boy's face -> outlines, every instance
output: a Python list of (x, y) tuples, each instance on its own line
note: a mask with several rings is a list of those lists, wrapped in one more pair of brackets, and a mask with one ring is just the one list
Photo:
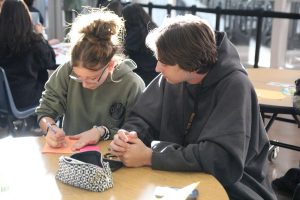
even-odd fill
[(162, 73), (162, 74), (166, 79), (169, 83), (173, 84), (177, 84), (186, 81), (188, 81), (190, 72), (188, 72), (180, 68), (178, 64), (174, 65), (170, 65), (164, 64), (159, 61), (158, 61), (155, 69), (156, 71), (157, 72)]

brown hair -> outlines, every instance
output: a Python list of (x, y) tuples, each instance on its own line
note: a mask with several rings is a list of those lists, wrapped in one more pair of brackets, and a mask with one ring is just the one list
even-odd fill
[(71, 62), (74, 67), (81, 65), (86, 68), (93, 70), (97, 70), (107, 65), (108, 63), (116, 53), (122, 50), (122, 46), (124, 27), (124, 23), (122, 19), (112, 12), (103, 9), (99, 9), (91, 8), (88, 14), (79, 15), (75, 20), (75, 21), (72, 25), (71, 31), (68, 35), (70, 39), (71, 45)]
[(180, 68), (190, 72), (195, 71), (199, 73), (205, 73), (209, 71), (211, 66), (217, 61), (217, 50), (215, 36), (214, 32), (207, 22), (197, 16), (189, 15), (184, 16), (177, 16), (173, 18), (168, 18), (161, 27), (156, 29), (147, 36), (146, 42), (149, 48), (151, 48), (159, 61), (165, 64), (172, 65), (178, 64)]
[(23, 1), (15, 0), (11, 0), (9, 1), (3, 1), (2, 9), (0, 13), (0, 58), (20, 56), (29, 51), (33, 47), (35, 43), (44, 40), (42, 36), (34, 32), (32, 23), (29, 11), (27, 5)]

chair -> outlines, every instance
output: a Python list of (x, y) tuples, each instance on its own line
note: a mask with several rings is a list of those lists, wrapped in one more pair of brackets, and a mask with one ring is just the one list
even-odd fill
[(25, 119), (34, 114), (35, 114), (35, 112), (36, 106), (23, 110), (18, 110), (15, 105), (8, 82), (5, 71), (1, 66), (0, 68), (0, 115), (5, 116), (8, 122), (9, 132), (13, 132), (18, 129), (15, 126), (14, 121), (18, 120), (22, 120), (23, 121), (22, 125), (26, 127), (26, 121)]

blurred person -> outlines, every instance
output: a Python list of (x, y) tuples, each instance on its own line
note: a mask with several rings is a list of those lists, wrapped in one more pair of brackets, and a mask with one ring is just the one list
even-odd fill
[(145, 43), (145, 39), (149, 31), (151, 31), (158, 26), (151, 20), (151, 18), (139, 4), (129, 4), (123, 8), (123, 15), (125, 22), (126, 33), (125, 40), (125, 53), (130, 58), (136, 62), (138, 68), (134, 71), (141, 76), (147, 86), (153, 79), (159, 74), (155, 70), (155, 68), (157, 61), (150, 49), (146, 47)]
[[(71, 139), (78, 139), (72, 150), (77, 150), (88, 144), (95, 144), (101, 140), (111, 139), (116, 132), (122, 125), (127, 116), (129, 111), (141, 93), (145, 86), (143, 80), (136, 74), (132, 71), (137, 67), (132, 60), (122, 58), (122, 43), (124, 28), (124, 21), (114, 13), (102, 9), (90, 8), (88, 13), (79, 15), (75, 20), (70, 31), (69, 36), (71, 44), (71, 60), (58, 68), (51, 76), (45, 87), (45, 91), (40, 101), (40, 104), (36, 111), (41, 129), (46, 133), (46, 142), (52, 147), (58, 148), (63, 146), (65, 142), (65, 135), (71, 135)], [(63, 124), (62, 129), (56, 126), (55, 121), (63, 115)]]
[(70, 27), (73, 21), (74, 17), (75, 17), (81, 12), (82, 6), (82, 0), (64, 0), (63, 3), (63, 7), (65, 19), (66, 25), (65, 29), (65, 33), (68, 34), (69, 31), (71, 27)]
[(121, 17), (122, 15), (122, 9), (123, 7), (120, 1), (118, 0), (110, 0), (112, 1), (104, 0), (100, 0), (100, 1), (98, 0), (97, 5), (97, 7), (107, 7), (108, 10), (112, 11), (116, 14)]
[(38, 13), (40, 23), (43, 25), (44, 25), (44, 19), (41, 13), (37, 8), (33, 6), (35, 0), (24, 0), (24, 1), (28, 7), (28, 8), (30, 12), (34, 12)]
[(56, 70), (55, 57), (55, 53), (48, 43), (43, 37), (41, 33), (42, 29), (41, 25), (33, 26), (30, 14), (26, 5), (23, 1), (13, 0), (4, 1), (0, 16), (0, 30), (6, 30), (4, 31), (0, 31), (0, 64), (5, 70), (15, 103), (18, 109), (22, 109), (34, 106), (39, 104), (39, 100), (44, 89), (44, 85), (48, 78), (48, 74), (47, 69)]
[(4, 1), (5, 0), (0, 0), (0, 13), (1, 11), (2, 5)]

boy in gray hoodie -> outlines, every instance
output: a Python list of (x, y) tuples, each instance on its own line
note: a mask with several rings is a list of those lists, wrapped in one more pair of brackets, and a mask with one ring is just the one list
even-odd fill
[(228, 39), (225, 33), (214, 33), (211, 27), (203, 20), (195, 16), (188, 15), (170, 18), (158, 29), (148, 35), (147, 39), (148, 45), (154, 52), (158, 60), (156, 71), (162, 73), (147, 88), (134, 107), (122, 130), (118, 131), (110, 145), (111, 153), (120, 157), (124, 164), (129, 167), (150, 166), (154, 169), (173, 171), (197, 171), (212, 174), (221, 182), (231, 199), (256, 200), (272, 200), (276, 198), (266, 178), (266, 163), (269, 147), (269, 143), (260, 114), (257, 98), (253, 87), (248, 78), (245, 70), (241, 64), (237, 50)]

